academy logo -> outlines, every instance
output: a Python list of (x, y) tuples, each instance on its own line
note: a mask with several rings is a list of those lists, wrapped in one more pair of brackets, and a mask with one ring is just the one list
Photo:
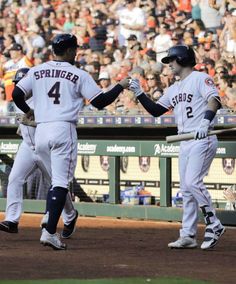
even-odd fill
[(159, 144), (155, 144), (154, 147), (154, 155), (157, 155), (161, 153), (161, 148)]
[(0, 153), (5, 154), (3, 153), (7, 154), (5, 153), (10, 154), (15, 154), (18, 150), (19, 146), (20, 145), (16, 143), (6, 142), (8, 143), (2, 142), (0, 144)]
[(178, 156), (179, 152), (179, 150), (180, 146), (174, 146), (173, 144), (169, 145), (161, 144), (155, 144), (154, 147), (154, 156)]
[(78, 143), (78, 154), (94, 154), (96, 152), (97, 144), (90, 144), (88, 143), (84, 144)]

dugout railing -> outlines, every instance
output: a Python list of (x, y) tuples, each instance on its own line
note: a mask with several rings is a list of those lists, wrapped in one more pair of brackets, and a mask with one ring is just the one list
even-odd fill
[[(166, 136), (176, 134), (176, 129), (173, 116), (165, 116), (158, 118), (153, 118), (149, 116), (135, 116), (131, 117), (123, 116), (115, 116), (105, 117), (93, 115), (91, 116), (84, 116), (79, 119), (77, 131), (78, 133), (78, 155), (109, 156), (109, 203), (84, 202), (74, 203), (80, 215), (91, 216), (107, 216), (121, 218), (131, 218), (174, 221), (181, 221), (182, 215), (182, 208), (172, 207), (171, 196), (171, 166), (173, 157), (178, 157), (179, 143), (166, 144), (165, 139)], [(160, 206), (152, 205), (126, 205), (120, 204), (120, 156), (129, 156), (138, 157), (142, 156), (159, 157), (160, 165)], [(16, 122), (14, 117), (0, 118), (0, 159), (3, 160), (7, 157), (16, 153), (21, 142), (19, 138), (16, 134)], [(219, 143), (216, 158), (236, 158), (236, 138), (235, 133), (228, 132), (219, 136)], [(43, 213), (45, 208), (45, 201), (39, 200), (24, 200), (24, 212)], [(224, 224), (232, 225), (236, 225), (236, 211), (232, 211), (221, 209), (216, 209), (219, 217)], [(229, 127), (235, 127), (236, 121), (235, 115), (232, 114), (228, 115), (218, 115), (217, 118), (216, 128)], [(5, 210), (6, 198), (0, 198), (0, 212)]]

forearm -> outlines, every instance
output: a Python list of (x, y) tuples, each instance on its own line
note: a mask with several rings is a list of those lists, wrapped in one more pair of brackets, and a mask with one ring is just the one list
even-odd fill
[(91, 104), (95, 107), (99, 109), (102, 109), (108, 105), (115, 101), (115, 100), (124, 89), (120, 84), (116, 84), (113, 88), (106, 92), (104, 92), (100, 94), (95, 98), (91, 101)]
[(29, 112), (30, 111), (30, 107), (29, 106), (25, 101), (25, 95), (23, 91), (19, 88), (16, 86), (13, 91), (12, 96), (13, 100), (17, 107), (23, 111), (25, 113)]
[(220, 97), (214, 97), (210, 98), (210, 99), (208, 103), (207, 109), (204, 116), (204, 119), (209, 119), (207, 120), (212, 121), (214, 118), (218, 109), (222, 108), (221, 107)]
[(137, 97), (140, 102), (143, 106), (152, 116), (157, 117), (161, 116), (163, 114), (169, 110), (165, 108), (159, 104), (154, 102), (144, 93), (143, 93)]

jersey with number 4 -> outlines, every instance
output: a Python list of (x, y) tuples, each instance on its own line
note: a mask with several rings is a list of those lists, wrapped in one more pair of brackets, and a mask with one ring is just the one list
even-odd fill
[(77, 122), (78, 118), (78, 113), (82, 108), (84, 104), (84, 99), (91, 100), (101, 93), (102, 91), (91, 76), (86, 72), (66, 62), (56, 61), (50, 61), (34, 67), (30, 69), (26, 76), (20, 80), (17, 85), (26, 95), (32, 91), (33, 95), (35, 120), (37, 123), (59, 121)]
[[(158, 104), (159, 104), (168, 109), (173, 109), (176, 123), (178, 128), (178, 133), (191, 132), (195, 131), (199, 125), (201, 120), (202, 120), (207, 109), (208, 102), (211, 97), (218, 97), (218, 91), (211, 77), (205, 73), (194, 71), (184, 79), (180, 81), (176, 82), (166, 90), (165, 94), (158, 100)], [(214, 122), (213, 120), (210, 125), (213, 126)]]

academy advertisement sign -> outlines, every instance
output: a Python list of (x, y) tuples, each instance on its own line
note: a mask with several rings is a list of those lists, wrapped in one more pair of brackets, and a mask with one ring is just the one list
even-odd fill
[(178, 156), (179, 152), (180, 146), (171, 144), (170, 145), (162, 144), (157, 143), (157, 144), (154, 145), (154, 156)]
[(8, 140), (4, 141), (2, 140), (0, 143), (0, 153), (3, 154), (15, 154), (17, 152), (21, 141), (18, 142), (17, 140), (12, 141)]
[[(178, 157), (180, 149), (179, 143), (173, 143), (169, 144), (163, 141), (122, 141), (100, 140), (79, 140), (78, 147), (78, 154), (85, 155), (93, 155), (122, 156), (132, 156), (169, 157)], [(235, 147), (232, 142), (223, 142), (219, 141), (217, 150), (216, 157), (220, 158), (227, 157), (236, 157)]]

